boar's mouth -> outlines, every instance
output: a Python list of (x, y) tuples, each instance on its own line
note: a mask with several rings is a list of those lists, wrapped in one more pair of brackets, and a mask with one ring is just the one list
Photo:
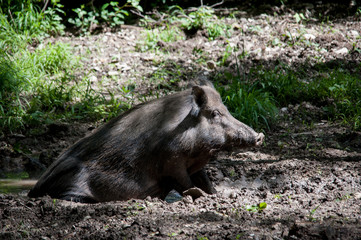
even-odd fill
[(263, 133), (257, 133), (256, 135), (251, 137), (251, 136), (245, 138), (244, 136), (240, 136), (240, 145), (234, 147), (242, 148), (253, 147), (258, 147), (262, 145), (265, 137)]
[(265, 136), (263, 133), (259, 133), (255, 136), (251, 138), (245, 138), (244, 135), (240, 136), (236, 139), (235, 139), (229, 144), (223, 146), (219, 149), (217, 150), (224, 151), (235, 151), (249, 147), (260, 147), (263, 143)]

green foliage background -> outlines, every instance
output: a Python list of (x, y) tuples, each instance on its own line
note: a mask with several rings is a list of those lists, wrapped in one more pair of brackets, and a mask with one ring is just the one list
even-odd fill
[[(133, 102), (117, 99), (111, 91), (106, 98), (101, 92), (94, 90), (87, 76), (79, 80), (75, 74), (82, 65), (82, 60), (72, 55), (73, 48), (63, 43), (51, 44), (44, 41), (48, 37), (64, 34), (67, 27), (76, 30), (79, 35), (92, 34), (92, 25), (102, 25), (115, 29), (125, 22), (133, 20), (136, 16), (130, 14), (130, 9), (144, 14), (143, 8), (137, 0), (103, 2), (98, 5), (92, 5), (90, 1), (70, 9), (64, 7), (59, 0), (50, 0), (45, 8), (43, 1), (0, 0), (0, 133), (15, 132), (27, 128), (58, 121), (91, 120), (107, 119), (132, 106)], [(330, 120), (340, 120), (356, 129), (361, 129), (361, 89), (359, 76), (351, 73), (340, 66), (330, 69), (320, 67), (319, 72), (306, 82), (303, 80), (302, 71), (297, 72), (289, 67), (280, 64), (273, 70), (262, 66), (252, 69), (246, 77), (238, 68), (236, 75), (226, 72), (221, 76), (215, 76), (215, 85), (232, 114), (240, 120), (258, 129), (271, 129), (278, 117), (278, 108), (307, 101), (322, 107)], [(158, 45), (159, 41), (168, 42), (184, 40), (187, 34), (203, 30), (207, 33), (207, 38), (211, 41), (221, 36), (227, 39), (232, 33), (232, 27), (224, 23), (220, 17), (216, 16), (213, 9), (204, 6), (191, 11), (186, 11), (178, 5), (167, 6), (177, 2), (167, 1), (154, 1), (165, 8), (163, 25), (159, 27), (149, 27), (153, 20), (147, 15), (140, 21), (147, 29), (144, 33), (143, 41), (137, 44), (137, 51), (159, 51)], [(162, 84), (170, 89), (175, 81), (179, 81), (179, 75), (165, 69), (157, 74), (162, 77)], [(232, 55), (233, 49), (227, 45), (223, 57), (216, 64), (223, 67)], [(195, 53), (200, 55), (200, 64), (205, 54), (201, 50), (194, 49)], [(133, 93), (125, 86), (121, 93), (127, 96)], [(158, 96), (159, 92), (151, 92), (154, 98)], [(242, 55), (236, 61), (242, 61)], [(36, 50), (30, 47), (36, 45)]]

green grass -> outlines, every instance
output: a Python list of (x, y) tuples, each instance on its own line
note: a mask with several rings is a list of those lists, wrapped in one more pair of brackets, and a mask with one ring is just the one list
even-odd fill
[(170, 27), (168, 26), (164, 28), (159, 28), (148, 30), (143, 31), (142, 36), (140, 39), (144, 39), (138, 42), (137, 43), (136, 48), (137, 50), (142, 52), (152, 50), (156, 50), (160, 48), (159, 42), (174, 42), (178, 40), (184, 40), (185, 38), (181, 31), (178, 27)]
[(261, 129), (270, 128), (277, 119), (277, 108), (286, 107), (290, 104), (299, 104), (303, 102), (308, 102), (322, 109), (327, 120), (334, 121), (341, 121), (357, 130), (361, 129), (361, 82), (357, 74), (352, 74), (344, 69), (340, 66), (334, 68), (322, 67), (305, 80), (308, 75), (302, 67), (296, 71), (284, 65), (280, 64), (272, 70), (267, 69), (262, 66), (251, 69), (250, 73), (244, 76), (240, 73), (236, 76), (227, 73), (221, 76), (222, 82), (226, 81), (228, 84), (216, 84), (217, 88), (220, 93), (225, 104), (233, 115), (241, 121), (257, 129)]
[(17, 132), (23, 129), (38, 127), (56, 121), (64, 121), (88, 119), (95, 120), (113, 117), (123, 110), (129, 108), (130, 104), (122, 101), (110, 90), (105, 94), (106, 90), (100, 89), (94, 89), (89, 80), (86, 72), (82, 78), (78, 72), (81, 67), (80, 59), (73, 55), (74, 50), (69, 44), (55, 43), (38, 44), (33, 51), (28, 45), (43, 42), (44, 37), (61, 32), (64, 27), (60, 24), (59, 5), (42, 12), (28, 0), (0, 10), (0, 122), (0, 134), (8, 132)]
[(108, 92), (105, 96), (93, 88), (87, 76), (81, 78), (76, 76), (77, 71), (81, 66), (79, 59), (73, 56), (73, 50), (69, 45), (63, 44), (52, 44), (50, 43), (43, 46), (39, 46), (35, 51), (30, 51), (26, 48), (21, 49), (13, 54), (9, 54), (4, 51), (0, 51), (0, 128), (2, 132), (11, 132), (30, 127), (34, 127), (60, 120), (62, 121), (90, 119), (95, 120), (106, 118), (110, 118), (116, 115), (121, 111), (130, 107), (130, 104), (123, 102), (115, 96), (113, 92)]
[(24, 75), (22, 74), (20, 69), (5, 52), (0, 50), (0, 128), (3, 129), (6, 127), (12, 128), (16, 128), (22, 125), (22, 122), (20, 118), (25, 112), (25, 106), (26, 102), (21, 94), (23, 89), (28, 83), (28, 81)]
[(72, 47), (62, 44), (48, 44), (41, 49), (31, 52), (25, 49), (20, 53), (4, 59), (0, 62), (0, 72), (2, 88), (0, 102), (0, 124), (2, 131), (15, 131), (22, 128), (29, 127), (33, 127), (59, 120), (63, 121), (89, 119), (87, 120), (95, 120), (113, 117), (121, 111), (130, 107), (129, 104), (123, 102), (114, 96), (112, 92), (104, 95), (94, 89), (93, 88), (87, 76), (81, 78), (75, 76), (76, 70), (81, 67), (78, 59), (72, 57)]
[[(88, 78), (87, 73), (77, 73), (81, 68), (80, 59), (75, 57), (71, 46), (64, 44), (39, 44), (47, 36), (61, 33), (64, 27), (61, 23), (61, 5), (55, 5), (43, 12), (29, 1), (18, 1), (17, 4), (0, 9), (0, 133), (8, 132), (58, 121), (82, 120), (87, 119), (96, 120), (113, 117), (133, 104), (134, 89), (124, 87), (118, 91), (105, 89), (100, 86), (94, 87)], [(340, 64), (336, 67), (320, 66), (316, 73), (309, 75), (306, 68), (300, 68), (296, 71), (284, 65), (280, 64), (270, 71), (262, 66), (251, 70), (249, 74), (243, 74), (238, 71), (237, 76), (226, 74), (219, 79), (215, 85), (220, 93), (224, 102), (234, 116), (243, 122), (257, 129), (269, 129), (277, 119), (277, 108), (306, 101), (322, 108), (330, 120), (340, 120), (357, 130), (361, 129), (361, 82), (358, 75), (361, 69), (355, 69), (355, 73), (345, 70)], [(143, 41), (136, 44), (139, 51), (158, 50), (162, 42), (172, 42), (186, 38), (181, 29), (207, 30), (210, 40), (220, 36), (227, 36), (231, 30), (229, 26), (223, 25), (221, 20), (215, 15), (212, 9), (203, 7), (187, 14), (179, 7), (172, 18), (173, 23), (181, 23), (179, 27), (166, 27), (143, 31)], [(157, 70), (148, 76), (152, 90), (143, 96), (145, 100), (163, 95), (178, 89), (178, 82), (189, 78), (190, 73), (175, 64), (167, 66), (160, 64)], [(233, 51), (228, 45), (219, 65), (226, 65)], [(193, 54), (207, 56), (202, 51), (195, 49)], [(30, 43), (36, 48), (29, 48)]]
[[(171, 6), (169, 9), (169, 13), (166, 18), (162, 19), (163, 23), (167, 26), (164, 28), (159, 28), (148, 30), (143, 33), (142, 41), (137, 44), (137, 49), (140, 51), (146, 51), (160, 48), (158, 45), (159, 41), (168, 42), (172, 42), (186, 39), (182, 31), (190, 34), (195, 33), (199, 30), (204, 30), (209, 40), (213, 40), (221, 36), (230, 37), (232, 32), (232, 26), (224, 23), (223, 19), (219, 19), (214, 13), (214, 9), (207, 7), (200, 7), (195, 11), (187, 13), (179, 6)], [(153, 22), (155, 21), (148, 16), (143, 21), (146, 26), (149, 22)]]
[(257, 89), (255, 84), (244, 83), (235, 78), (230, 85), (217, 87), (217, 88), (221, 95), (224, 103), (226, 105), (233, 116), (244, 123), (249, 125), (254, 128), (258, 129), (265, 128), (270, 129), (271, 126), (276, 117), (278, 111), (275, 103), (274, 99), (271, 94), (266, 91), (262, 89)]
[(182, 13), (180, 14), (185, 17), (178, 19), (181, 23), (182, 28), (191, 32), (195, 32), (202, 29), (206, 30), (209, 40), (213, 40), (220, 36), (229, 37), (231, 34), (232, 30), (231, 26), (226, 24), (214, 14), (214, 9), (207, 7), (200, 7), (195, 11), (191, 12), (187, 15), (182, 9), (178, 7), (178, 12)]
[(62, 5), (58, 4), (51, 4), (52, 6), (48, 7), (45, 11), (41, 11), (41, 9), (31, 1), (27, 0), (22, 2), (15, 3), (8, 6), (4, 3), (2, 3), (3, 8), (0, 8), (0, 26), (1, 30), (0, 39), (9, 39), (15, 35), (22, 35), (29, 39), (40, 39), (47, 36), (55, 34), (60, 34), (64, 32), (64, 25), (61, 23), (62, 19), (61, 15), (65, 14), (61, 9)]
[(68, 19), (68, 22), (80, 31), (81, 34), (90, 34), (94, 30), (93, 27), (99, 25), (106, 25), (113, 28), (119, 27), (120, 25), (124, 24), (124, 20), (129, 16), (128, 8), (134, 8), (141, 12), (143, 11), (142, 7), (139, 4), (139, 0), (129, 0), (123, 5), (119, 5), (119, 1), (110, 1), (109, 3), (105, 3), (100, 7), (96, 7), (92, 4), (83, 4), (78, 8), (72, 9), (76, 16)]
[(303, 79), (306, 74), (301, 71), (297, 72), (288, 68), (283, 67), (279, 67), (274, 70), (269, 71), (261, 70), (254, 71), (252, 78), (261, 79), (258, 83), (258, 88), (262, 88), (273, 96), (280, 106), (286, 106), (290, 104), (300, 103), (306, 101), (322, 108), (331, 120), (341, 120), (350, 125), (356, 130), (361, 128), (361, 82), (358, 76), (352, 74), (340, 67), (332, 69), (325, 69), (320, 71), (309, 79)]

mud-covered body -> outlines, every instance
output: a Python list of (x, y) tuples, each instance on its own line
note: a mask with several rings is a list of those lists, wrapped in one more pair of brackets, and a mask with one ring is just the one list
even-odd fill
[(45, 195), (57, 198), (86, 202), (99, 202), (115, 200), (126, 200), (132, 198), (160, 197), (164, 198), (170, 190), (174, 189), (181, 193), (190, 188), (196, 186), (208, 193), (213, 194), (215, 190), (203, 169), (213, 154), (223, 148), (232, 146), (241, 147), (260, 145), (263, 140), (263, 134), (258, 134), (250, 128), (233, 118), (222, 103), (218, 93), (212, 88), (204, 86), (196, 86), (191, 89), (139, 105), (115, 118), (90, 135), (80, 140), (62, 154), (48, 169), (29, 193), (30, 198)]

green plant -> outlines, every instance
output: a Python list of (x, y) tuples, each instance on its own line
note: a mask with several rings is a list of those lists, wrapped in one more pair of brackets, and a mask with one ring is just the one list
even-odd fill
[(212, 40), (220, 36), (230, 36), (231, 26), (221, 22), (214, 14), (214, 10), (212, 8), (201, 6), (196, 11), (192, 12), (187, 15), (184, 14), (186, 17), (181, 20), (182, 24), (182, 28), (183, 28), (191, 32), (194, 32), (198, 30), (203, 29), (207, 30), (209, 40)]
[(169, 27), (167, 24), (166, 28), (158, 28), (150, 30), (146, 30), (142, 33), (143, 37), (140, 39), (144, 39), (142, 41), (138, 42), (137, 41), (136, 49), (143, 52), (146, 51), (159, 49), (160, 47), (160, 42), (174, 42), (178, 40), (183, 40), (186, 38), (181, 34), (181, 30), (177, 27)]
[(269, 129), (272, 123), (276, 118), (278, 111), (273, 98), (268, 92), (257, 88), (258, 83), (254, 84), (240, 82), (238, 79), (234, 79), (227, 89), (224, 85), (217, 88), (221, 95), (224, 103), (226, 105), (233, 116), (243, 122), (255, 128), (260, 128), (265, 127)]
[(244, 235), (242, 232), (241, 234), (237, 234), (235, 239), (237, 240), (242, 238), (240, 237), (243, 237)]
[[(110, 118), (116, 115), (121, 111), (130, 107), (132, 103), (125, 103), (112, 92), (108, 90), (108, 97), (94, 90), (89, 80), (86, 76), (82, 79), (75, 77), (73, 73), (80, 66), (78, 58), (74, 58), (71, 53), (72, 49), (69, 45), (61, 44), (49, 44), (40, 46), (34, 51), (23, 49), (11, 55), (4, 51), (0, 51), (0, 87), (0, 128), (2, 132), (13, 131), (30, 126), (35, 127), (41, 124), (47, 124), (60, 119), (64, 120), (73, 119), (90, 119), (95, 120), (105, 118)], [(122, 93), (126, 97), (132, 94), (130, 90), (125, 89)], [(15, 146), (15, 151), (23, 151), (25, 150)]]
[(361, 18), (361, 6), (359, 6), (356, 11), (355, 15), (359, 18)]
[(274, 197), (274, 198), (279, 200), (280, 198), (281, 200), (282, 195), (280, 194), (276, 194)]
[(230, 177), (232, 178), (237, 176), (237, 174), (234, 169), (231, 169), (229, 172)]
[[(232, 28), (231, 26), (226, 24), (222, 21), (214, 14), (214, 10), (210, 7), (202, 6), (198, 8), (194, 11), (187, 13), (179, 6), (176, 5), (169, 8), (169, 14), (165, 21), (167, 23), (173, 25), (176, 23), (180, 23), (183, 30), (188, 34), (193, 34), (200, 30), (206, 30), (209, 39), (212, 40), (220, 36), (230, 36)], [(155, 21), (152, 19), (144, 20), (150, 22)]]
[(111, 27), (115, 27), (124, 24), (124, 20), (126, 16), (129, 16), (129, 12), (124, 8), (134, 8), (139, 11), (143, 11), (142, 7), (139, 4), (139, 0), (128, 0), (124, 5), (120, 6), (118, 1), (112, 1), (108, 3), (103, 4), (99, 9), (94, 8), (94, 6), (89, 7), (85, 7), (84, 3), (80, 8), (72, 9), (76, 13), (76, 17), (67, 19), (69, 20), (67, 21), (76, 27), (80, 29), (83, 34), (87, 34), (91, 33), (94, 27), (99, 24), (102, 23), (109, 25)]
[(262, 212), (265, 208), (266, 210), (267, 204), (268, 203), (262, 202), (256, 205), (246, 205), (245, 208), (247, 211), (254, 212)]
[(76, 69), (74, 68), (80, 67), (79, 60), (71, 55), (71, 48), (68, 44), (58, 43), (55, 44), (49, 43), (45, 45), (39, 45), (37, 49), (33, 52), (25, 50), (18, 53), (22, 55), (21, 59), (18, 54), (14, 55), (18, 58), (17, 64), (23, 66), (24, 72), (29, 76), (31, 76), (31, 80), (33, 83), (40, 78), (42, 74), (49, 74), (54, 75), (60, 72), (65, 72), (71, 69)]
[(298, 23), (302, 23), (302, 21), (306, 20), (306, 18), (303, 13), (295, 13), (294, 16), (293, 16), (297, 24)]
[(212, 22), (208, 22), (205, 27), (207, 31), (209, 40), (213, 40), (216, 39), (216, 38), (221, 36), (230, 37), (231, 35), (231, 26), (226, 24), (222, 22), (217, 19), (217, 21)]
[(208, 237), (203, 236), (199, 236), (198, 235), (197, 240), (208, 240)]
[(259, 33), (263, 31), (262, 27), (258, 25), (250, 25), (250, 28), (249, 26), (248, 31), (252, 32), (253, 33)]
[(6, 178), (9, 179), (16, 179), (18, 180), (23, 179), (27, 179), (29, 178), (29, 174), (26, 172), (21, 172), (19, 173), (6, 173)]
[[(122, 24), (124, 24), (124, 17), (129, 15), (129, 13), (125, 10), (123, 10), (124, 6), (123, 7), (119, 7), (118, 4), (120, 3), (116, 2), (113, 2), (112, 0), (112, 2), (104, 4), (101, 8), (100, 15), (101, 19), (106, 22), (110, 22), (110, 26), (113, 27), (118, 26)], [(110, 11), (107, 9), (109, 5), (110, 6), (113, 8)]]
[(77, 14), (77, 17), (75, 18), (70, 18), (69, 17), (68, 22), (74, 25), (78, 28), (84, 33), (89, 32), (92, 25), (93, 24), (98, 23), (98, 21), (96, 18), (98, 14), (99, 17), (99, 14), (93, 11), (88, 12), (84, 10), (85, 6), (86, 5), (82, 5), (80, 6), (82, 7), (78, 8), (72, 10)]
[(226, 66), (228, 62), (228, 60), (232, 55), (234, 50), (232, 46), (229, 43), (226, 47), (220, 63), (221, 66)]
[(308, 217), (309, 221), (316, 221), (317, 220), (314, 216), (314, 215), (316, 211), (320, 206), (319, 204), (318, 206), (311, 210), (309, 213)]
[(348, 201), (347, 200), (352, 198), (353, 197), (349, 194), (345, 194), (343, 195), (335, 200), (337, 201), (336, 202), (344, 201)]
[(14, 6), (10, 5), (4, 9), (0, 8), (1, 19), (0, 24), (3, 31), (10, 32), (14, 32), (28, 36), (31, 38), (47, 37), (50, 34), (62, 34), (65, 26), (61, 23), (62, 19), (60, 15), (64, 14), (63, 10), (60, 8), (64, 7), (56, 1), (53, 2), (52, 7), (49, 7), (45, 10), (40, 10), (38, 6), (34, 4), (29, 0), (22, 3), (15, 4)]
[(196, 11), (194, 11), (187, 15), (185, 14), (183, 15), (187, 17), (182, 19), (182, 27), (188, 30), (197, 30), (202, 29), (206, 26), (207, 22), (211, 21), (211, 20), (214, 16), (214, 10), (211, 8), (201, 6), (203, 7), (199, 7)]
[[(49, 48), (44, 47), (43, 54), (39, 54), (40, 49), (32, 53), (27, 49), (28, 44), (49, 34), (61, 32), (64, 26), (60, 24), (61, 18), (57, 15), (60, 11), (61, 5), (54, 4), (55, 8), (49, 8), (44, 11), (40, 11), (30, 0), (13, 6), (9, 5), (8, 8), (1, 9), (0, 20), (0, 96), (0, 125), (2, 131), (11, 131), (24, 126), (24, 118), (29, 107), (29, 101), (28, 92), (38, 79), (42, 77), (46, 74), (41, 67), (44, 67), (50, 71), (53, 67), (62, 65), (62, 60), (58, 59), (53, 63), (54, 57), (50, 57), (46, 58), (42, 61), (38, 61), (35, 57), (43, 56), (48, 53)], [(56, 56), (63, 50), (61, 49), (55, 53), (49, 55)], [(6, 14), (1, 11), (6, 11)]]
[(307, 81), (302, 80), (302, 70), (301, 68), (296, 72), (286, 67), (280, 65), (273, 70), (270, 71), (261, 69), (251, 71), (251, 78), (262, 79), (257, 87), (271, 94), (280, 106), (285, 106), (306, 101), (318, 105), (323, 105), (323, 109), (330, 119), (341, 119), (346, 123), (352, 125), (354, 129), (361, 129), (361, 83), (356, 75), (351, 74), (341, 68), (331, 69), (319, 69), (319, 74), (313, 76), (313, 78)]
[(167, 235), (171, 238), (172, 238), (176, 237), (178, 234), (174, 232)]
[(14, 62), (14, 61), (8, 54), (1, 50), (0, 51), (0, 129), (14, 129), (23, 126), (21, 118), (25, 113), (25, 109), (27, 103), (21, 93), (27, 84), (29, 80), (23, 75)]

